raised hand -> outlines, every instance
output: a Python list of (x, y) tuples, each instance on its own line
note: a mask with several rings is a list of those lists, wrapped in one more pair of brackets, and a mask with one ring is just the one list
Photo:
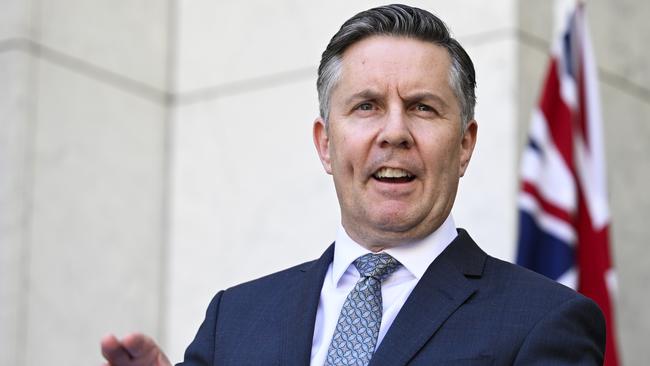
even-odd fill
[(101, 341), (101, 348), (102, 354), (107, 362), (103, 366), (171, 366), (171, 364), (165, 355), (156, 343), (149, 337), (143, 334), (137, 333), (132, 333), (119, 340), (112, 334), (103, 337)]

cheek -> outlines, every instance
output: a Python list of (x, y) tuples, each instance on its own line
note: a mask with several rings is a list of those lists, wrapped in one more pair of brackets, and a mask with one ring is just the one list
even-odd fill
[(338, 154), (338, 159), (340, 167), (346, 170), (353, 170), (361, 168), (367, 156), (368, 149), (372, 143), (372, 139), (362, 132), (352, 129), (339, 134), (336, 139), (336, 146)]
[(449, 141), (455, 138), (452, 136), (447, 136), (433, 135), (428, 142), (427, 147), (423, 153), (422, 156), (429, 171), (431, 172), (434, 185), (442, 184), (446, 184), (448, 180), (456, 176), (460, 165), (460, 152), (459, 145)]
[(334, 139), (330, 149), (331, 159), (331, 167), (335, 179), (346, 179), (346, 177), (352, 174), (353, 170), (354, 160), (356, 157), (354, 149), (351, 148), (344, 137), (339, 139)]

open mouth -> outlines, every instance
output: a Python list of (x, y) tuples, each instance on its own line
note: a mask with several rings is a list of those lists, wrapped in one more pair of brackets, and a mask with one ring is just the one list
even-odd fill
[(386, 183), (407, 183), (413, 181), (415, 178), (415, 176), (409, 172), (405, 170), (397, 168), (393, 168), (383, 167), (376, 171), (372, 176), (376, 180)]

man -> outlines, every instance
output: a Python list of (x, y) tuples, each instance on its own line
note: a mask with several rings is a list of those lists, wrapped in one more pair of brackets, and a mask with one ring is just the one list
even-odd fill
[[(604, 346), (604, 321), (597, 305), (575, 292), (531, 272), (488, 256), (476, 245), (465, 231), (456, 229), (450, 214), (460, 177), (464, 176), (476, 141), (477, 125), (473, 118), (475, 81), (473, 63), (460, 45), (449, 34), (443, 22), (426, 11), (401, 5), (393, 5), (367, 10), (348, 20), (331, 40), (321, 59), (318, 78), (320, 113), (313, 126), (314, 143), (326, 173), (332, 174), (340, 206), (342, 224), (335, 243), (317, 260), (217, 293), (194, 340), (186, 351), (184, 365), (448, 365), (555, 365), (559, 364), (594, 365), (602, 363)], [(109, 335), (102, 342), (103, 353), (111, 365), (169, 365), (159, 348), (146, 336), (133, 334), (120, 341)]]

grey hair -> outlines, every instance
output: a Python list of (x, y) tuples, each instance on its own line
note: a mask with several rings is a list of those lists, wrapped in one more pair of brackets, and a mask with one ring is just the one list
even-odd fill
[(345, 22), (332, 38), (322, 55), (318, 71), (317, 87), (318, 93), (320, 114), (326, 124), (328, 123), (331, 98), (331, 93), (341, 76), (343, 54), (348, 47), (357, 42), (374, 35), (381, 35), (412, 38), (432, 43), (446, 49), (450, 55), (451, 65), (449, 75), (449, 84), (459, 102), (462, 132), (474, 117), (474, 109), (476, 102), (475, 90), (476, 84), (474, 66), (469, 56), (456, 39), (452, 38), (446, 24), (439, 18), (427, 11), (417, 8), (399, 4), (394, 4), (370, 9), (357, 14)]

